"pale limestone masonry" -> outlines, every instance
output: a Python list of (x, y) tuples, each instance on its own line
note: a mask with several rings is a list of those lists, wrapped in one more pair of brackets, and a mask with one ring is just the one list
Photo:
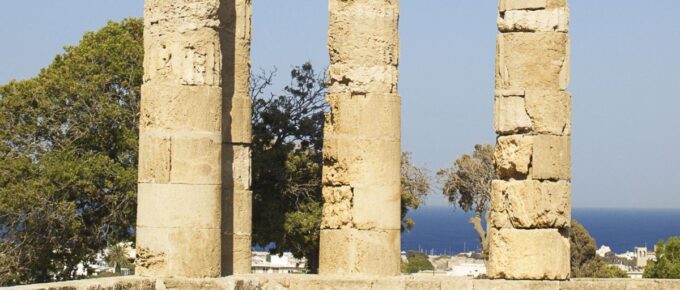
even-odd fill
[(271, 274), (260, 275), (240, 275), (214, 279), (158, 278), (124, 277), (106, 278), (12, 287), (6, 289), (11, 290), (117, 290), (223, 290), (332, 290), (339, 289), (366, 290), (505, 290), (635, 290), (641, 289), (648, 290), (675, 290), (680, 289), (680, 280), (642, 279), (573, 279), (569, 281), (528, 281), (492, 280), (438, 276), (402, 276), (390, 277), (350, 276), (287, 275)]
[(489, 230), (489, 256), (487, 273), (492, 278), (519, 279), (549, 279), (562, 280), (570, 277), (570, 253), (568, 235), (571, 216), (570, 200), (571, 96), (566, 90), (569, 82), (569, 9), (565, 0), (501, 0), (499, 4), (498, 26), (500, 33), (497, 39), (495, 114), (494, 126), (498, 135), (495, 155), (497, 172), (500, 179), (492, 183)]
[(251, 100), (249, 96), (249, 72), (251, 0), (224, 1), (220, 0), (146, 0), (144, 41), (145, 51), (140, 123), (139, 182), (137, 233), (137, 274), (144, 276), (171, 277), (216, 277), (237, 273), (250, 273), (251, 253), (251, 199), (250, 184)]
[(355, 274), (398, 275), (400, 271), (400, 99), (397, 90), (399, 55), (399, 37), (398, 32), (399, 0), (329, 0), (329, 50), (331, 62), (329, 73), (330, 88), (327, 98), (331, 108), (327, 115), (324, 134), (323, 181), (324, 208), (321, 229), (320, 274)]

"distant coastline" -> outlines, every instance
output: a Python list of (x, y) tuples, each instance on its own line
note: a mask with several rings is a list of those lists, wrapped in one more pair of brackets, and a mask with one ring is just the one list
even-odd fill
[[(649, 208), (575, 208), (572, 212), (572, 217), (584, 225), (595, 239), (598, 246), (607, 245), (615, 252), (620, 253), (633, 250), (635, 246), (646, 246), (652, 249), (659, 240), (665, 240), (671, 236), (680, 236), (680, 209), (667, 208), (663, 209)], [(439, 206), (429, 206), (408, 214), (417, 224), (411, 232), (402, 233), (402, 250), (420, 250), (442, 254), (456, 253), (478, 249), (479, 245), (476, 236), (468, 222), (471, 215), (453, 207)]]

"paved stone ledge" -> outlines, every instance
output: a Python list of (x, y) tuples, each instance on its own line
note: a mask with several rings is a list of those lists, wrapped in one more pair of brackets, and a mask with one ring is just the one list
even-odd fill
[(191, 289), (230, 290), (280, 290), (321, 289), (325, 290), (344, 289), (350, 289), (385, 290), (389, 289), (420, 290), (430, 289), (453, 290), (478, 290), (482, 289), (497, 290), (585, 290), (589, 289), (608, 290), (671, 290), (680, 289), (680, 280), (628, 279), (575, 279), (568, 281), (525, 281), (491, 280), (446, 277), (412, 276), (384, 277), (351, 276), (285, 275), (276, 274), (268, 275), (261, 274), (234, 276), (216, 279), (159, 278), (141, 277), (118, 277), (21, 286), (4, 288), (10, 290), (165, 290), (175, 289), (180, 290)]

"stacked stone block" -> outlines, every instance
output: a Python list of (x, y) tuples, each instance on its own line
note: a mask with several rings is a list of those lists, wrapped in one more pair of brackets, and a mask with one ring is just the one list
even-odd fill
[(144, 82), (141, 99), (137, 236), (137, 274), (151, 276), (214, 277), (236, 273), (250, 273), (251, 243), (251, 198), (250, 183), (251, 101), (249, 95), (249, 69), (251, 0), (226, 1), (222, 0), (145, 0), (144, 55)]
[(324, 136), (323, 177), (323, 192), (324, 204), (321, 231), (320, 274), (353, 274), (398, 275), (400, 271), (400, 100), (397, 90), (399, 51), (398, 20), (399, 16), (399, 4), (397, 0), (330, 0), (329, 48), (331, 63), (329, 70), (330, 87), (327, 98), (331, 108), (326, 117)]
[(489, 250), (488, 273), (491, 278), (520, 279), (568, 279), (570, 271), (570, 256), (568, 234), (571, 216), (570, 199), (571, 95), (566, 91), (569, 80), (569, 39), (568, 32), (569, 12), (566, 0), (501, 0), (499, 6), (497, 49), (495, 93), (495, 129), (498, 135), (495, 154), (497, 172), (499, 179), (492, 182), (489, 230)]

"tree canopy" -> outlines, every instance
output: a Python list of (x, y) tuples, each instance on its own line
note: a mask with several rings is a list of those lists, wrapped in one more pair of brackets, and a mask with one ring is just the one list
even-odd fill
[[(74, 279), (77, 264), (94, 261), (96, 253), (117, 242), (134, 240), (136, 200), (138, 125), (140, 93), (143, 71), (143, 29), (141, 19), (129, 19), (121, 22), (111, 22), (99, 31), (85, 34), (78, 46), (69, 47), (35, 78), (0, 86), (0, 286)], [(318, 266), (319, 228), (321, 217), (321, 156), (324, 115), (328, 108), (324, 98), (326, 92), (325, 73), (315, 71), (311, 64), (306, 63), (291, 70), (289, 85), (284, 87), (281, 93), (265, 95), (272, 83), (274, 74), (253, 75), (251, 91), (253, 98), (253, 244), (272, 247), (272, 252), (292, 251), (297, 257), (306, 256), (313, 271)], [(413, 228), (414, 222), (406, 218), (406, 212), (421, 205), (429, 187), (429, 178), (426, 171), (413, 165), (409, 155), (405, 153), (402, 163), (402, 214), (404, 229)]]
[(643, 277), (648, 278), (675, 279), (680, 279), (680, 236), (670, 237), (665, 244), (661, 241), (658, 242), (655, 249), (656, 261), (650, 261), (644, 270)]
[(408, 251), (406, 255), (408, 261), (402, 261), (401, 272), (410, 274), (417, 273), (423, 271), (430, 271), (434, 270), (434, 266), (429, 260), (427, 255), (421, 252), (413, 251)]
[(86, 33), (78, 45), (69, 47), (35, 78), (22, 81), (14, 81), (0, 87), (0, 285), (31, 283), (73, 279), (77, 263), (92, 261), (95, 253), (110, 244), (131, 239), (134, 233), (136, 200), (138, 116), (143, 54), (141, 19), (129, 19), (118, 23), (112, 22), (97, 32)]
[(579, 223), (575, 220), (572, 220), (570, 237), (571, 259), (571, 276), (575, 278), (627, 278), (628, 276), (626, 272), (615, 266), (607, 264), (604, 259), (596, 254), (596, 243), (587, 230)]
[(450, 203), (466, 212), (472, 211), (474, 215), (469, 221), (477, 234), (484, 254), (488, 251), (487, 242), (487, 234), (482, 224), (488, 220), (488, 208), (490, 200), (491, 183), (496, 177), (494, 162), (494, 146), (486, 144), (483, 145), (477, 144), (472, 154), (465, 154), (455, 160), (453, 166), (439, 170), (437, 175), (442, 185), (442, 192), (448, 199)]
[[(306, 257), (311, 271), (316, 271), (318, 264), (320, 224), (322, 216), (321, 176), (322, 164), (323, 130), (325, 115), (329, 108), (324, 98), (327, 90), (325, 72), (317, 72), (309, 62), (292, 68), (290, 75), (290, 83), (279, 93), (268, 92), (275, 76), (275, 72), (263, 72), (251, 76), (251, 95), (253, 99), (253, 206), (253, 240), (256, 245), (269, 248), (271, 252), (280, 254), (290, 250), (296, 257)], [(414, 221), (406, 217), (408, 210), (419, 208), (430, 189), (430, 181), (427, 171), (414, 165), (410, 153), (403, 153), (401, 163), (402, 206), (401, 213), (403, 230), (411, 229), (415, 225)]]

